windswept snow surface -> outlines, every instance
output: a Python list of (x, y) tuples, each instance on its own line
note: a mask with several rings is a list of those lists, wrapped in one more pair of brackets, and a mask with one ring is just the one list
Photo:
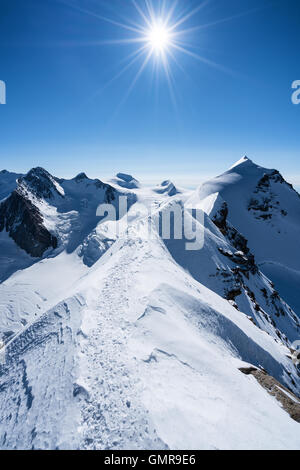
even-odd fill
[[(247, 311), (238, 310), (222, 297), (221, 282), (206, 278), (222, 265), (229, 270), (232, 264), (218, 249), (235, 250), (207, 215), (197, 226), (205, 234), (203, 250), (194, 253), (195, 264), (190, 258), (185, 259), (183, 241), (161, 239), (155, 225), (158, 211), (164, 210), (179, 197), (181, 201), (191, 197), (189, 193), (167, 197), (150, 188), (139, 187), (135, 191), (137, 202), (129, 208), (128, 220), (92, 225), (90, 235), (83, 234), (72, 253), (66, 248), (16, 272), (0, 285), (0, 331), (10, 331), (5, 347), (0, 352), (0, 449), (300, 449), (299, 423), (293, 421), (277, 400), (266, 392), (252, 376), (246, 376), (239, 371), (240, 367), (251, 365), (261, 367), (299, 397), (300, 381), (297, 370), (288, 356), (289, 351), (285, 341), (279, 340), (268, 322), (255, 325), (249, 320)], [(293, 341), (297, 327), (287, 312), (279, 325)], [(256, 273), (244, 282), (256, 283), (268, 285), (266, 278)], [(152, 206), (150, 219), (145, 209)], [(152, 237), (148, 236), (149, 222), (152, 229)], [(70, 191), (66, 184), (62, 184), (64, 191)]]

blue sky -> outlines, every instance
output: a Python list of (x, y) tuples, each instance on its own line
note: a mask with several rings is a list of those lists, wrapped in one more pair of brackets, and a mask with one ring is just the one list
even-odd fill
[[(34, 166), (42, 166), (58, 176), (70, 177), (83, 170), (91, 177), (107, 178), (119, 171), (128, 172), (147, 182), (171, 178), (179, 183), (191, 186), (225, 170), (245, 154), (263, 166), (278, 168), (296, 187), (300, 186), (300, 153), (299, 149), (300, 107), (291, 103), (291, 83), (300, 77), (300, 0), (210, 0), (181, 26), (182, 30), (207, 25), (192, 31), (183, 38), (191, 52), (221, 67), (213, 66), (179, 51), (174, 51), (177, 63), (170, 61), (174, 95), (172, 99), (163, 67), (158, 58), (152, 57), (128, 97), (124, 99), (143, 61), (142, 57), (118, 79), (108, 83), (126, 64), (126, 58), (140, 46), (135, 43), (118, 44), (109, 42), (137, 37), (136, 33), (100, 18), (108, 18), (115, 22), (128, 24), (142, 21), (131, 0), (1, 0), (0, 31), (0, 78), (7, 84), (7, 105), (0, 105), (0, 167), (23, 172)], [(204, 0), (178, 0), (175, 17), (195, 9)], [(175, 0), (165, 0), (167, 11)], [(144, 0), (135, 1), (146, 11)], [(159, 0), (152, 0), (157, 8)], [(153, 71), (155, 61), (158, 69)]]

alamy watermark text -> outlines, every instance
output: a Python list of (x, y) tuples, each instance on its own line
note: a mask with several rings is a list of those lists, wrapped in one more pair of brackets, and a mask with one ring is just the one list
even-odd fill
[(300, 80), (295, 80), (292, 84), (292, 89), (295, 90), (292, 95), (292, 103), (296, 105), (299, 105), (300, 103)]
[(6, 104), (6, 83), (4, 81), (0, 80), (0, 104)]

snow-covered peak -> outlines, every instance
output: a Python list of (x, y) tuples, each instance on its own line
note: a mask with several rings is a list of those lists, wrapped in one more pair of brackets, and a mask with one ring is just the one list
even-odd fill
[[(13, 241), (21, 248), (34, 258), (41, 258), (50, 249), (66, 250), (71, 253), (79, 246), (97, 225), (99, 218), (97, 214), (97, 209), (100, 204), (113, 203), (117, 209), (119, 196), (124, 193), (110, 185), (102, 182), (98, 179), (89, 179), (84, 172), (71, 179), (58, 179), (41, 167), (37, 167), (30, 170), (26, 175), (19, 178), (15, 189), (0, 205), (0, 233), (6, 230)], [(5, 266), (11, 263), (4, 262), (0, 252), (0, 279), (11, 273)], [(135, 202), (135, 196), (127, 193), (129, 204)], [(3, 175), (7, 178), (6, 171)]]
[(167, 187), (171, 184), (173, 184), (170, 180), (166, 180), (162, 182), (161, 185), (163, 187)]
[(132, 175), (127, 174), (123, 173), (119, 173), (115, 176), (120, 179), (121, 179), (126, 182), (132, 181), (134, 179)]
[(172, 181), (168, 180), (166, 180), (164, 181), (154, 189), (155, 192), (159, 194), (165, 194), (172, 197), (173, 196), (180, 193), (181, 191), (174, 185)]
[(122, 187), (122, 188), (131, 189), (136, 189), (140, 187), (140, 184), (138, 180), (137, 180), (131, 175), (123, 173), (118, 173), (115, 178), (111, 179), (112, 183), (116, 184)]
[(270, 173), (276, 171), (275, 169), (269, 169), (261, 166), (257, 164), (252, 160), (245, 156), (234, 164), (234, 165), (229, 168), (230, 169), (223, 174), (226, 175), (234, 175), (234, 174), (242, 176), (245, 180), (246, 179), (250, 184), (252, 180), (257, 180), (255, 179), (260, 178), (266, 173)]
[(246, 165), (250, 166), (251, 164), (254, 165), (256, 164), (250, 159), (246, 156), (244, 156), (232, 165), (229, 170), (231, 170), (241, 165)]
[(291, 184), (287, 183), (282, 176), (277, 170), (265, 168), (255, 163), (247, 157), (244, 157), (234, 164), (229, 170), (218, 176), (202, 184), (197, 190), (193, 198), (202, 201), (207, 197), (218, 192), (231, 206), (230, 201), (235, 206), (239, 207), (244, 203), (248, 207), (252, 194), (265, 193), (274, 196), (275, 193), (280, 198), (293, 200), (293, 203), (289, 202), (289, 205), (298, 204), (300, 200), (298, 193), (294, 189)]
[(64, 196), (64, 192), (59, 183), (59, 180), (51, 175), (50, 173), (43, 168), (37, 167), (32, 169), (23, 177), (19, 181), (20, 189), (28, 190), (33, 193), (36, 197), (40, 198), (51, 199), (57, 196)]
[(82, 172), (77, 175), (74, 179), (74, 180), (78, 182), (79, 181), (81, 181), (89, 179), (86, 174), (87, 173)]
[[(203, 208), (210, 216), (218, 203), (224, 201), (228, 210), (228, 222), (247, 238), (250, 248), (262, 270), (272, 281), (274, 276), (275, 286), (300, 316), (300, 303), (293, 294), (299, 287), (300, 274), (299, 270), (300, 262), (299, 248), (300, 230), (300, 197), (291, 184), (287, 182), (277, 170), (265, 168), (244, 157), (227, 171), (219, 176), (208, 181), (195, 191), (189, 202), (195, 207)], [(284, 270), (277, 266), (284, 266)]]

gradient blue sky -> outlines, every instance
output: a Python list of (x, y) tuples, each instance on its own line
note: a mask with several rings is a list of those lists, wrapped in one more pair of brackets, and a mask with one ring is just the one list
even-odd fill
[[(173, 63), (171, 67), (175, 89), (176, 108), (172, 102), (163, 70), (153, 75), (153, 60), (149, 63), (126, 101), (122, 102), (142, 63), (142, 59), (123, 75), (108, 86), (108, 82), (124, 66), (126, 57), (137, 48), (136, 44), (123, 45), (103, 44), (103, 41), (135, 37), (134, 33), (102, 20), (98, 16), (104, 16), (118, 22), (141, 21), (130, 0), (0, 0), (0, 79), (7, 83), (7, 105), (0, 105), (0, 167), (23, 172), (34, 166), (41, 165), (57, 176), (70, 177), (83, 170), (91, 177), (107, 178), (119, 171), (128, 172), (145, 181), (158, 181), (169, 177), (181, 184), (192, 186), (225, 170), (245, 154), (263, 166), (278, 168), (296, 187), (300, 186), (300, 107), (291, 103), (291, 83), (300, 77), (300, 0), (212, 0), (188, 21), (184, 27), (213, 24), (186, 36), (192, 51), (220, 65), (221, 70), (178, 52), (176, 58), (183, 71)], [(184, 10), (191, 11), (204, 0), (179, 0), (176, 15)], [(84, 13), (82, 8), (91, 11), (96, 15)], [(145, 6), (144, 0), (136, 0), (139, 5)], [(223, 22), (218, 21), (230, 17), (234, 18)], [(175, 0), (166, 0), (168, 6)], [(152, 0), (156, 6), (160, 0)]]

